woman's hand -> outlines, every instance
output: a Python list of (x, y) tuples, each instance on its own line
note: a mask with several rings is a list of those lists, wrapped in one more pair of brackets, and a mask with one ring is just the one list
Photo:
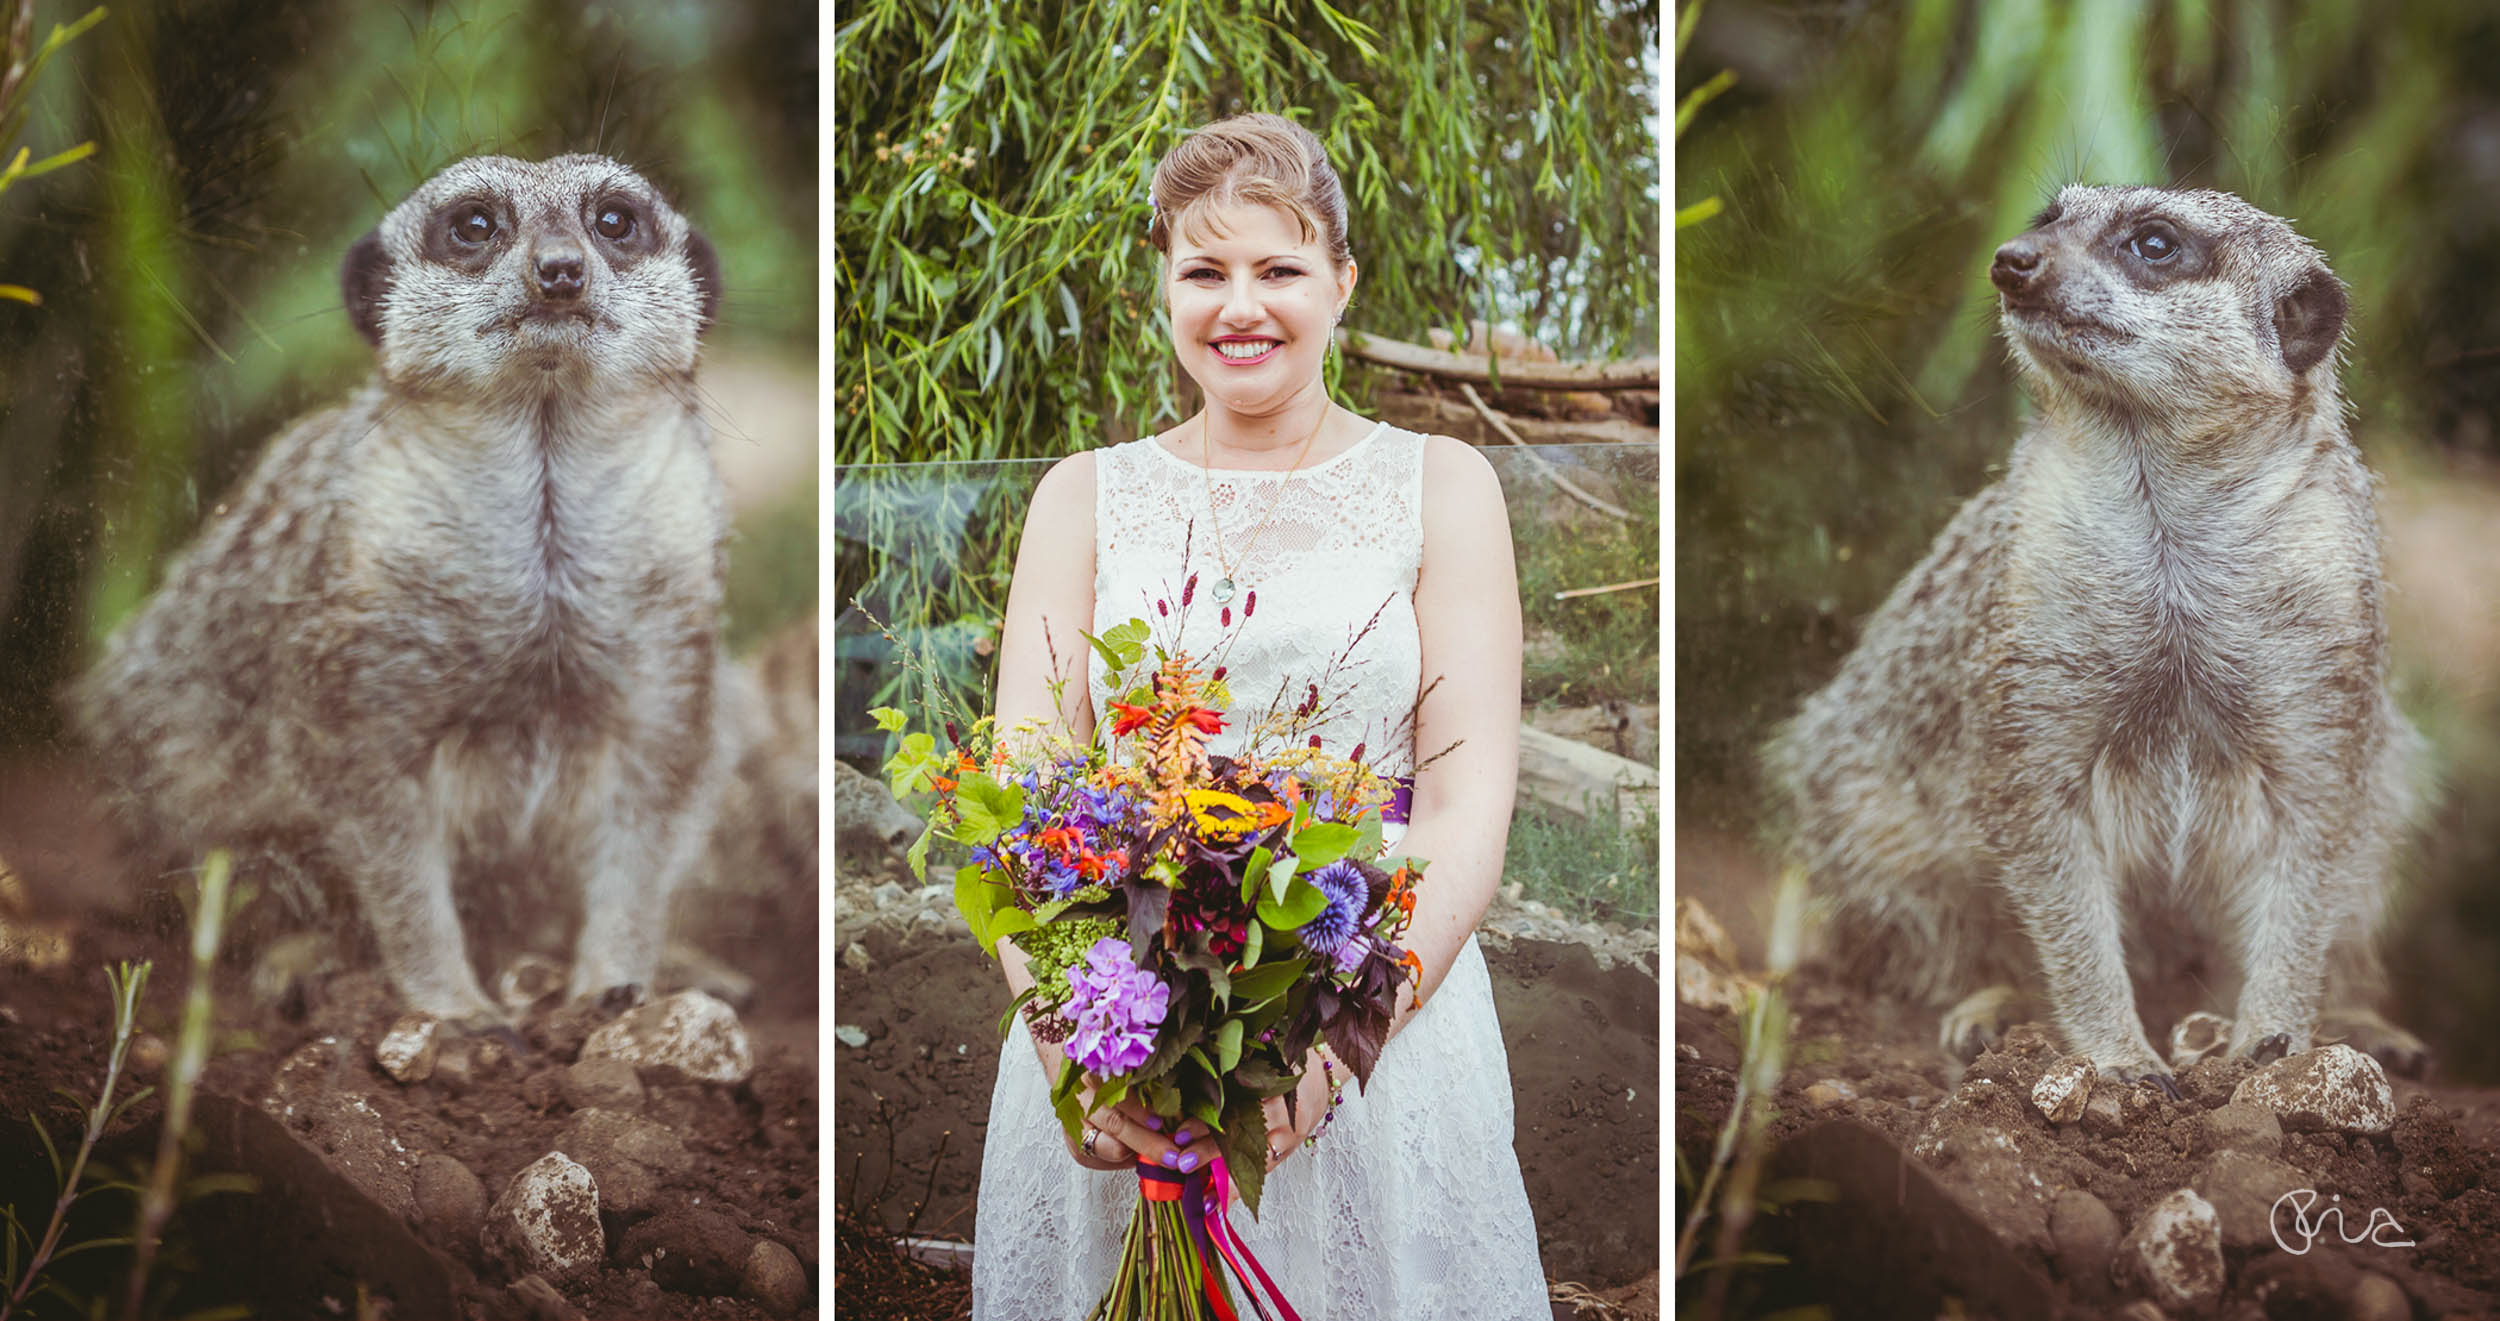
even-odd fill
[[(1210, 1130), (1194, 1118), (1175, 1126), (1147, 1110), (1136, 1101), (1124, 1101), (1110, 1109), (1088, 1116), (1084, 1126), (1097, 1132), (1089, 1154), (1080, 1140), (1069, 1144), (1071, 1155), (1086, 1168), (1103, 1171), (1128, 1170), (1140, 1159), (1179, 1173), (1191, 1173), (1214, 1156), (1217, 1145), (1204, 1140)], [(1079, 1090), (1079, 1105), (1090, 1107), (1094, 1089), (1089, 1085)]]
[(1262, 1104), (1267, 1124), (1268, 1168), (1272, 1172), (1315, 1131), (1327, 1114), (1331, 1093), (1330, 1085), (1319, 1048), (1314, 1047), (1306, 1057), (1305, 1066), (1295, 1090), (1295, 1107), (1290, 1117), (1283, 1096), (1268, 1099)]

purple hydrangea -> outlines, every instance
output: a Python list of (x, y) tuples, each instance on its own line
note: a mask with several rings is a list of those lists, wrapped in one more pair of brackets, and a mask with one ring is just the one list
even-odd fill
[(1300, 942), (1306, 949), (1321, 955), (1336, 955), (1360, 927), (1369, 896), (1368, 886), (1362, 873), (1352, 861), (1341, 860), (1320, 868), (1308, 878), (1327, 898), (1328, 904), (1297, 932)]
[(1064, 1046), (1068, 1058), (1099, 1078), (1115, 1077), (1141, 1067), (1152, 1055), (1154, 1029), (1166, 1018), (1170, 990), (1150, 972), (1134, 965), (1130, 944), (1115, 937), (1104, 937), (1091, 947), (1083, 964), (1070, 968), (1067, 975), (1072, 995), (1059, 1014), (1078, 1025)]

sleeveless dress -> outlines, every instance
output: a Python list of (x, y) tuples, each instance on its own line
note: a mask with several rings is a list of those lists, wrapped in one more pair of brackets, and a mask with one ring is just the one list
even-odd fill
[[(1181, 646), (1202, 657), (1225, 629), (1210, 592), (1224, 574), (1207, 527), (1216, 518), (1239, 594), (1230, 602), (1240, 628), (1224, 661), (1236, 711), (1262, 712), (1282, 684), (1296, 699), (1357, 636), (1321, 737), (1332, 753), (1366, 742), (1365, 761), (1402, 775), (1415, 760), (1406, 721), (1423, 678), (1412, 596), (1422, 555), (1422, 436), (1381, 424), (1350, 450), (1294, 474), (1206, 470), (1144, 439), (1097, 452), (1095, 633), (1155, 613), (1158, 598), (1175, 608), (1189, 573), (1199, 575)], [(1349, 1084), (1336, 1117), (1316, 1146), (1298, 1150), (1268, 1177), (1258, 1218), (1235, 1206), (1232, 1221), (1305, 1321), (1547, 1321), (1551, 1314), (1530, 1210), (1513, 1150), (1513, 1095), (1486, 966), (1471, 935), (1437, 993), (1387, 1045), (1366, 1090)], [(1078, 1321), (1109, 1283), (1138, 1190), (1131, 1174), (1085, 1170), (1068, 1156), (1021, 1018), (1002, 1047), (977, 1202), (973, 1314), (977, 1321)], [(1090, 675), (1096, 712), (1108, 710), (1099, 656)], [(1230, 724), (1211, 749), (1236, 751), (1241, 730)]]

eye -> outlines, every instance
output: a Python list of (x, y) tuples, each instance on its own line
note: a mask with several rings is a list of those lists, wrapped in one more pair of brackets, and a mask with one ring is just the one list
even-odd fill
[(1268, 278), (1272, 279), (1293, 278), (1301, 276), (1303, 272), (1297, 268), (1286, 266), (1270, 267), (1265, 273)]
[(612, 241), (621, 241), (631, 237), (637, 231), (637, 220), (633, 211), (621, 203), (609, 203), (600, 208), (594, 222), (594, 229), (602, 237)]
[(481, 245), (492, 239), (498, 231), (498, 226), (490, 209), (482, 204), (471, 204), (456, 211), (451, 219), (451, 234), (457, 241), (472, 246)]
[(2053, 201), (2032, 217), (2029, 228), (2037, 230), (2054, 223), (2062, 217), (2062, 205)]
[(1221, 281), (1221, 274), (1213, 269), (1203, 267), (1184, 272), (1181, 278), (1186, 281), (1196, 282)]
[(2138, 230), (2129, 240), (2129, 248), (2138, 258), (2151, 265), (2164, 264), (2177, 256), (2179, 244), (2165, 226), (2151, 225)]

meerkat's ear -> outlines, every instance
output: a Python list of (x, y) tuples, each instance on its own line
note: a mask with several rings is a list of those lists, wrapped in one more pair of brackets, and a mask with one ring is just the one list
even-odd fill
[(2333, 351), (2347, 313), (2347, 297), (2340, 283), (2324, 267), (2313, 267), (2301, 283), (2277, 302), (2274, 315), (2280, 350), (2287, 367), (2295, 377), (2303, 374)]
[(713, 247), (699, 232), (688, 228), (685, 246), (687, 259), (700, 292), (699, 329), (708, 329), (716, 320), (721, 298), (721, 276), (719, 260)]
[(390, 287), (390, 262), (383, 248), (377, 229), (360, 238), (349, 250), (342, 267), (341, 280), (345, 305), (354, 327), (372, 346), (380, 347), (380, 301)]

